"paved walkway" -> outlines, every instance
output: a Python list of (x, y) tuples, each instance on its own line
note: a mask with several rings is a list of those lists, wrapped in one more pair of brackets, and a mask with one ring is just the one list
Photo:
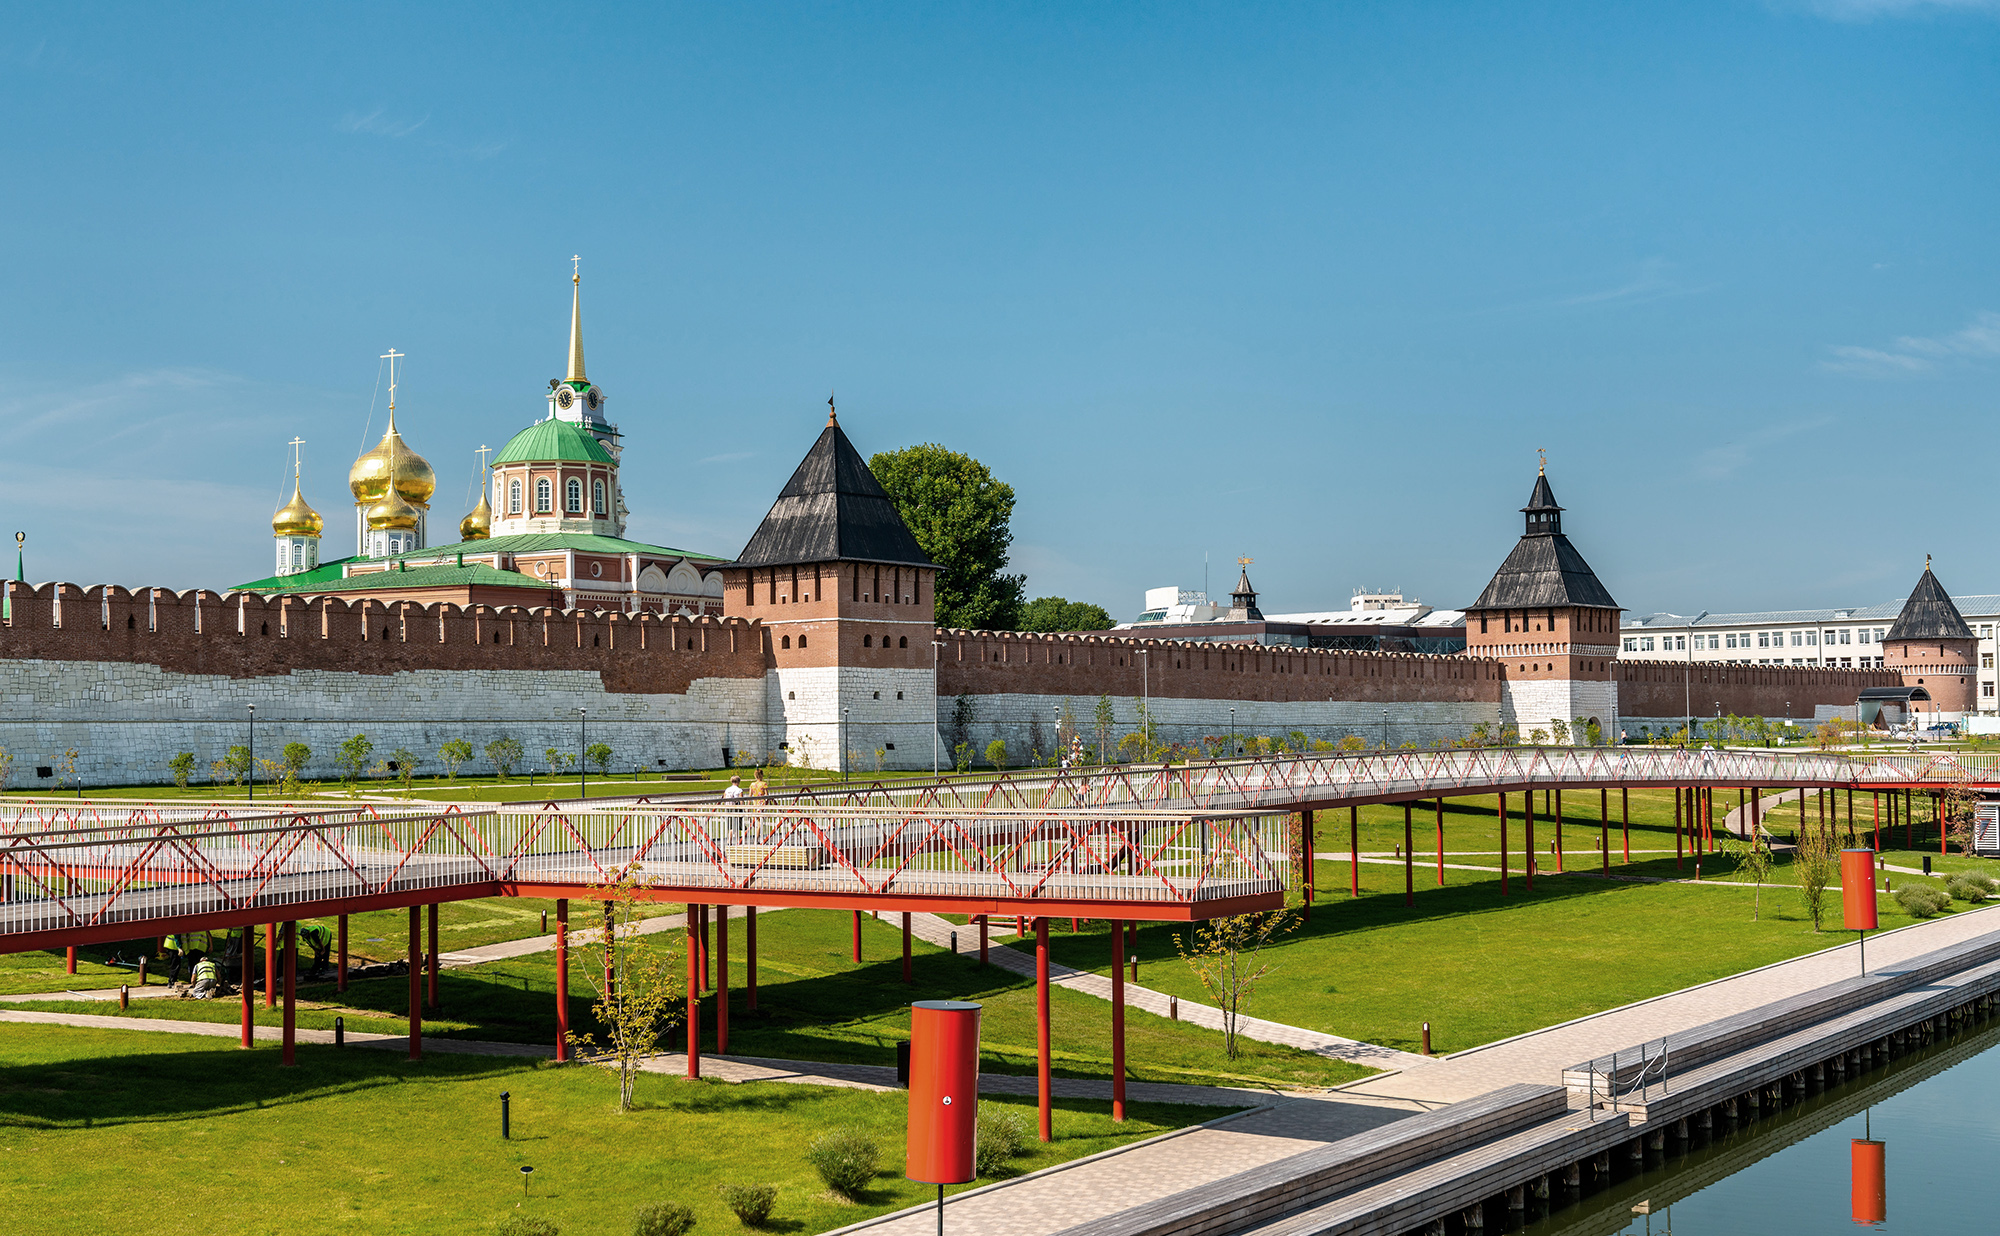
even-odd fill
[[(1426, 1066), (1434, 1062), (1428, 1057), (1299, 1027), (1243, 1016), (1238, 1018), (1238, 1033), (1244, 1037), (1285, 1046), (1378, 1069)], [(977, 952), (977, 926), (959, 927), (934, 914), (912, 914), (912, 934), (940, 947), (950, 947), (953, 934), (958, 933), (961, 952)], [(1109, 1001), (1112, 985), (1109, 977), (1050, 961), (1051, 984)], [(997, 943), (988, 950), (991, 964), (1032, 979), (1036, 971), (1033, 953)], [(1164, 1017), (1171, 1015), (1169, 995), (1127, 981), (1124, 992), (1128, 1005)], [(1220, 1033), (1224, 1026), (1221, 1009), (1190, 1000), (1178, 1002), (1179, 1019)]]

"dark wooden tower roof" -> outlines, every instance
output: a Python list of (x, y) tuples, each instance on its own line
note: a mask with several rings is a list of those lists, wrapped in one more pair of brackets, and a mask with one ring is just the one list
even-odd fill
[(1524, 534), (1470, 610), (1578, 607), (1620, 608), (1561, 530), (1561, 506), (1557, 503), (1544, 473), (1539, 474), (1528, 505), (1521, 509), (1526, 517)]
[(1895, 623), (1888, 631), (1884, 641), (1949, 639), (1970, 640), (1977, 638), (1933, 573), (1927, 557), (1926, 567)]
[(922, 550), (894, 504), (830, 413), (826, 428), (806, 455), (733, 566), (758, 567), (837, 561), (859, 561), (918, 566), (934, 566)]

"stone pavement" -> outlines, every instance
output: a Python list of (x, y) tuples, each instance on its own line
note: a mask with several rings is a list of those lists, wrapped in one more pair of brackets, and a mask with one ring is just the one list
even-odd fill
[[(1244, 1016), (1238, 1018), (1238, 1032), (1244, 1036), (1378, 1069), (1427, 1066), (1433, 1061), (1422, 1056), (1304, 1028)], [(950, 947), (953, 932), (960, 934), (960, 953), (977, 952), (977, 926), (958, 927), (937, 915), (912, 914), (912, 934), (940, 947)], [(1109, 1001), (1112, 987), (1110, 978), (1050, 961), (1051, 984)], [(1032, 953), (996, 943), (988, 950), (991, 963), (1027, 978), (1034, 978), (1035, 960)], [(1166, 994), (1128, 982), (1124, 984), (1127, 1005), (1164, 1017), (1170, 1013), (1170, 999)], [(1219, 1032), (1224, 1027), (1221, 1009), (1187, 999), (1178, 1002), (1179, 1019)], [(1023, 942), (1032, 950), (1032, 938)]]

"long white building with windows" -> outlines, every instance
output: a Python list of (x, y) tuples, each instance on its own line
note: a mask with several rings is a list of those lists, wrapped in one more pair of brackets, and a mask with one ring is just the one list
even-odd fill
[[(1864, 669), (1885, 667), (1883, 641), (1903, 609), (1904, 600), (1863, 607), (1739, 613), (1713, 613), (1696, 616), (1662, 613), (1627, 618), (1621, 625), (1620, 658), (1624, 660), (1799, 666)], [(1995, 676), (1996, 625), (2000, 625), (2000, 595), (1953, 596), (1952, 600), (1978, 637), (1976, 707), (1983, 714), (2000, 713), (2000, 677)]]

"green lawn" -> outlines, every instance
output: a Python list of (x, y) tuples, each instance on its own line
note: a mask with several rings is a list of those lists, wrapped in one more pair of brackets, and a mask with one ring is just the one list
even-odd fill
[[(731, 1051), (738, 1054), (893, 1066), (897, 1041), (908, 1038), (909, 1002), (921, 999), (974, 999), (985, 1005), (982, 1030), (983, 1068), (994, 1073), (1030, 1074), (1035, 1068), (1034, 998), (1031, 981), (914, 940), (912, 986), (901, 979), (900, 931), (890, 924), (864, 919), (864, 964), (851, 962), (849, 916), (829, 911), (784, 911), (759, 919), (759, 1009), (748, 1009), (741, 921), (732, 925)], [(1128, 1076), (1135, 1079), (1203, 1084), (1327, 1086), (1367, 1076), (1372, 1070), (1273, 1045), (1248, 1044), (1234, 1061), (1224, 1056), (1219, 1033), (1127, 1009)], [(446, 1037), (552, 1044), (556, 1040), (552, 951), (446, 972), (441, 978), (442, 1013), (426, 1017), (428, 1032)], [(408, 979), (395, 977), (354, 981), (342, 997), (327, 983), (303, 985), (299, 1025), (330, 1030), (336, 1015), (352, 1030), (399, 1034), (406, 1028)], [(1059, 989), (1052, 993), (1052, 1049), (1055, 1071), (1064, 1076), (1110, 1077), (1109, 1003)], [(12, 1004), (23, 1009), (237, 1023), (237, 1000), (196, 1001), (172, 999), (137, 1001), (121, 1015), (114, 1004), (56, 1000)], [(572, 1026), (591, 1029), (585, 957), (571, 959)], [(707, 1050), (714, 1050), (712, 994), (705, 999), (704, 1036)], [(255, 1012), (260, 1024), (278, 1025), (278, 1013), (264, 1010), (260, 993)]]
[[(568, 1236), (625, 1236), (635, 1205), (667, 1200), (694, 1207), (703, 1233), (743, 1230), (714, 1193), (718, 1183), (772, 1183), (780, 1189), (773, 1227), (778, 1231), (818, 1232), (927, 1199), (933, 1188), (901, 1179), (905, 1095), (796, 1085), (696, 1083), (648, 1074), (640, 1079), (637, 1111), (615, 1112), (615, 1080), (601, 1070), (437, 1054), (414, 1066), (383, 1050), (302, 1046), (297, 1069), (282, 1070), (271, 1047), (245, 1053), (224, 1041), (0, 1023), (0, 1192), (18, 1229), (52, 1233), (293, 1233), (297, 1232), (486, 1233), (501, 1217), (524, 1212), (549, 1218)], [(1224, 1109), (1134, 1104), (1123, 1126), (1110, 1122), (1106, 1103), (1064, 1102), (1058, 1103), (1054, 1142), (1016, 1159), (1013, 1171), (1030, 1171), (1220, 1115)], [(831, 1200), (802, 1155), (814, 1135), (838, 1126), (859, 1126), (875, 1136), (882, 1148), (882, 1171), (861, 1204)], [(513, 1140), (498, 1137), (498, 1093), (511, 1093)], [(1032, 1121), (1031, 1102), (1011, 1105)], [(521, 1166), (536, 1169), (523, 1190)]]

